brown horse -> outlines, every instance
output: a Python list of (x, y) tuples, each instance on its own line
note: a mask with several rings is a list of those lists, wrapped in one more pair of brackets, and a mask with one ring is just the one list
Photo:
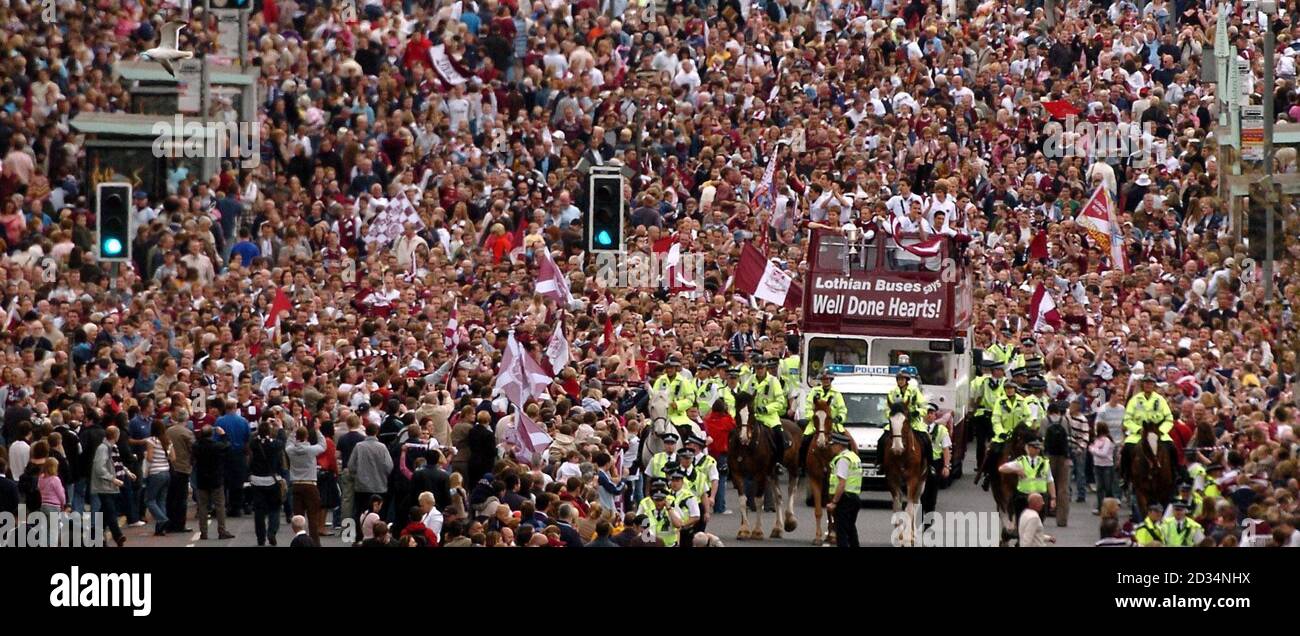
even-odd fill
[(892, 509), (895, 514), (905, 509), (907, 526), (902, 535), (904, 545), (916, 545), (915, 530), (920, 526), (916, 522), (920, 498), (923, 492), (930, 468), (930, 462), (923, 455), (921, 441), (916, 438), (918, 434), (909, 423), (906, 408), (901, 405), (895, 405), (891, 407), (890, 424), (890, 449), (881, 448), (881, 460), (892, 499)]
[[(1013, 507), (1019, 481), (1019, 475), (996, 472), (989, 477), (992, 487), (992, 492), (996, 507), (1001, 516), (1002, 528), (1000, 544), (1007, 545), (1008, 541), (1018, 534), (1018, 519)], [(1025, 454), (1025, 449), (1031, 430), (1028, 426), (1017, 426), (1011, 436), (1005, 443), (994, 470), (1003, 465)]]
[(825, 400), (817, 400), (810, 419), (814, 427), (814, 432), (805, 459), (805, 465), (812, 495), (815, 520), (815, 529), (813, 539), (815, 545), (820, 543), (833, 544), (834, 536), (833, 518), (827, 519), (827, 531), (824, 536), (821, 531), (824, 506), (824, 500), (828, 495), (828, 480), (830, 464), (833, 457), (830, 444), (833, 420), (829, 402)]
[(1144, 515), (1149, 503), (1169, 504), (1173, 493), (1173, 468), (1160, 447), (1160, 431), (1157, 423), (1149, 421), (1143, 425), (1142, 439), (1133, 450), (1130, 469), (1132, 486), (1137, 502), (1137, 509)]
[[(737, 540), (751, 539), (760, 540), (764, 539), (762, 520), (763, 508), (761, 500), (755, 506), (757, 518), (751, 533), (748, 521), (748, 510), (768, 487), (768, 480), (774, 473), (777, 462), (771, 438), (765, 427), (757, 421), (753, 413), (753, 394), (738, 391), (735, 396), (736, 426), (729, 435), (729, 449), (728, 460), (730, 476), (740, 496), (746, 502), (740, 506), (741, 520)], [(751, 482), (754, 488), (751, 492), (746, 492), (746, 482)], [(780, 529), (774, 528), (774, 535)]]

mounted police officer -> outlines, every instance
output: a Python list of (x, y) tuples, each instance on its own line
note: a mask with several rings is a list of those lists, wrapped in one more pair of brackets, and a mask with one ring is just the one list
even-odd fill
[(831, 411), (831, 432), (842, 433), (846, 430), (844, 426), (847, 419), (847, 408), (843, 395), (831, 386), (834, 376), (829, 370), (823, 369), (819, 375), (821, 383), (807, 394), (805, 398), (804, 414), (806, 420), (799, 455), (800, 468), (804, 468), (807, 452), (815, 432), (816, 423), (814, 419), (814, 411), (817, 401), (825, 400), (829, 404)]
[(672, 355), (666, 360), (664, 373), (654, 382), (652, 389), (657, 392), (666, 391), (669, 399), (668, 418), (673, 425), (679, 427), (694, 427), (687, 413), (690, 407), (696, 403), (696, 392), (694, 383), (680, 374), (682, 363), (680, 358), (676, 355)]
[(1132, 396), (1126, 405), (1123, 423), (1126, 435), (1121, 456), (1121, 475), (1127, 483), (1131, 481), (1131, 469), (1132, 457), (1137, 445), (1141, 440), (1143, 426), (1149, 422), (1157, 424), (1160, 432), (1160, 452), (1165, 453), (1172, 466), (1179, 467), (1172, 439), (1169, 434), (1174, 424), (1172, 413), (1165, 398), (1155, 391), (1157, 380), (1153, 375), (1144, 375), (1141, 379), (1141, 391)]
[[(932, 445), (925, 422), (924, 415), (927, 401), (921, 391), (910, 382), (913, 376), (909, 369), (901, 369), (896, 376), (897, 385), (886, 394), (887, 409), (891, 417), (896, 412), (904, 413), (922, 445), (923, 457), (930, 458), (932, 454)], [(879, 443), (881, 448), (892, 442), (892, 430), (887, 426)]]
[(856, 525), (857, 518), (861, 505), (859, 497), (862, 485), (862, 471), (858, 455), (851, 450), (852, 440), (848, 435), (842, 432), (832, 433), (830, 441), (831, 449), (835, 454), (830, 461), (828, 473), (829, 493), (830, 499), (826, 506), (834, 520), (838, 547), (860, 547)]
[(708, 413), (712, 408), (713, 403), (719, 396), (719, 392), (724, 383), (719, 374), (714, 373), (727, 366), (720, 353), (714, 352), (704, 357), (699, 365), (695, 376), (696, 396), (696, 402), (700, 413)]
[(725, 378), (722, 385), (719, 390), (719, 399), (723, 400), (727, 408), (727, 412), (734, 418), (736, 415), (736, 395), (740, 390), (740, 377), (741, 373), (739, 368), (732, 367), (726, 369)]
[(754, 375), (747, 384), (743, 385), (742, 390), (753, 395), (753, 415), (756, 420), (767, 428), (772, 436), (775, 456), (779, 461), (788, 445), (785, 439), (781, 421), (787, 410), (786, 396), (780, 380), (770, 372), (778, 366), (778, 361), (774, 358), (767, 359), (757, 358)]
[(1019, 394), (1020, 387), (1014, 382), (1006, 382), (1002, 387), (1004, 394), (994, 407), (992, 422), (994, 435), (992, 443), (989, 447), (981, 474), (983, 478), (982, 489), (988, 490), (990, 482), (997, 470), (997, 464), (1005, 444), (1019, 426), (1030, 427), (1032, 418), (1029, 404), (1024, 396)]

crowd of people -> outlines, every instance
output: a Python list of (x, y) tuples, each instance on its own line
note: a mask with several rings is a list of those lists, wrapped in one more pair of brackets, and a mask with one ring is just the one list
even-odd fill
[[(719, 545), (707, 521), (727, 511), (726, 454), (734, 413), (707, 403), (679, 413), (701, 433), (660, 477), (641, 458), (645, 387), (672, 366), (687, 378), (748, 372), (749, 360), (797, 357), (800, 311), (738, 295), (732, 285), (743, 244), (754, 243), (798, 278), (809, 232), (872, 228), (959, 239), (973, 279), (973, 348), (1024, 346), (1040, 359), (1046, 394), (1069, 407), (1064, 499), (1083, 500), (1093, 481), (1104, 544), (1163, 543), (1164, 509), (1128, 519), (1113, 472), (1125, 435), (1125, 408), (1148, 376), (1174, 415), (1169, 437), (1190, 488), (1185, 497), (1202, 545), (1297, 545), (1296, 391), (1300, 239), (1291, 213), (1280, 237), (1271, 297), (1264, 297), (1261, 266), (1248, 261), (1219, 178), (1216, 85), (1200, 81), (1217, 19), (1208, 2), (1075, 0), (1013, 2), (808, 0), (356, 0), (351, 22), (340, 1), (261, 0), (249, 18), (249, 56), (259, 69), (260, 166), (247, 170), (232, 162), (210, 178), (173, 171), (157, 191), (135, 190), (131, 260), (117, 269), (97, 261), (85, 138), (70, 123), (83, 113), (132, 112), (134, 98), (113, 67), (152, 46), (164, 21), (187, 20), (181, 46), (209, 51), (217, 38), (207, 17), (169, 2), (57, 3), (57, 21), (42, 21), (39, 2), (9, 2), (0, 7), (0, 268), (3, 507), (102, 513), (117, 545), (147, 520), (156, 534), (196, 530), (211, 543), (228, 539), (227, 517), (253, 514), (258, 543), (276, 545), (282, 517), (305, 545), (350, 530), (363, 545), (488, 546)], [(583, 255), (587, 171), (606, 164), (626, 174), (627, 251), (648, 254), (667, 239), (704, 259), (704, 279), (688, 290), (609, 287)], [(1047, 146), (1045, 101), (1063, 102), (1092, 124), (1149, 128), (1154, 156), (1058, 156)], [(1294, 67), (1300, 35), (1288, 2), (1276, 22), (1280, 78), (1273, 98), (1282, 121), (1300, 118)], [(1099, 187), (1114, 201), (1125, 266), (1074, 220)], [(502, 387), (503, 362), (515, 347), (546, 374), (549, 385), (516, 404)], [(1262, 27), (1236, 13), (1227, 30), (1260, 90)], [(1042, 330), (1025, 317), (1038, 284), (1054, 293), (1062, 325)], [(539, 290), (539, 269), (559, 269), (573, 302)]]

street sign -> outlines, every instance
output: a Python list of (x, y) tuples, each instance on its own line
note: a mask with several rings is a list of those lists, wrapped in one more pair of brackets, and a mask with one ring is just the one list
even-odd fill
[(1227, 74), (1227, 87), (1222, 92), (1224, 102), (1230, 106), (1238, 105), (1240, 102), (1240, 85), (1241, 79), (1238, 74), (1239, 72), (1239, 67), (1234, 60), (1226, 60)]
[(203, 63), (201, 59), (192, 58), (190, 59), (182, 60), (177, 64), (178, 100), (178, 109), (181, 113), (192, 114), (201, 112), (202, 72)]
[(1241, 159), (1249, 161), (1264, 161), (1264, 107), (1260, 105), (1243, 105), (1241, 113)]
[(1239, 99), (1238, 104), (1248, 104), (1254, 88), (1249, 61), (1239, 58), (1236, 61), (1238, 83)]

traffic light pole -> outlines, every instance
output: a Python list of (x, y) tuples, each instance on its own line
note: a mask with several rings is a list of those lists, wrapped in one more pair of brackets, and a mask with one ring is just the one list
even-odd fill
[[(1276, 3), (1262, 2), (1261, 7), (1265, 17), (1264, 49), (1263, 53), (1264, 75), (1263, 113), (1264, 136), (1263, 146), (1265, 178), (1270, 190), (1274, 189), (1274, 172), (1273, 139), (1275, 115), (1274, 111), (1276, 90), (1275, 83), (1275, 37), (1273, 31), (1273, 17), (1277, 11)], [(1265, 257), (1263, 265), (1263, 281), (1265, 304), (1271, 302), (1273, 298), (1274, 251), (1273, 247), (1275, 210), (1272, 196), (1265, 201)]]

